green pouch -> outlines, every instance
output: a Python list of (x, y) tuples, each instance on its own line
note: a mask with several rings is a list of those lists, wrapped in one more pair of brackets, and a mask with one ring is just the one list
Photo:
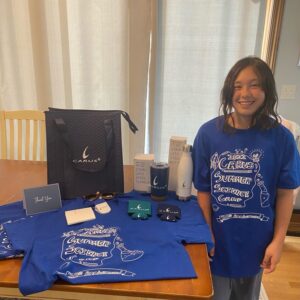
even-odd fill
[(128, 214), (134, 219), (141, 219), (143, 220), (148, 219), (149, 216), (151, 216), (151, 203), (147, 201), (129, 200), (128, 205)]

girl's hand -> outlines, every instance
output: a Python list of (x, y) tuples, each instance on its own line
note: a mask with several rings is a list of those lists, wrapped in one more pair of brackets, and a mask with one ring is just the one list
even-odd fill
[(272, 241), (267, 247), (265, 251), (265, 253), (261, 266), (264, 270), (264, 273), (269, 273), (273, 272), (276, 268), (277, 264), (279, 263), (282, 251), (283, 243), (280, 243)]
[[(211, 261), (213, 256), (214, 256), (215, 251), (215, 247), (214, 245), (213, 248), (210, 249), (209, 254), (210, 259)], [(213, 232), (211, 235), (212, 235), (212, 240), (215, 246), (215, 244), (215, 240)]]

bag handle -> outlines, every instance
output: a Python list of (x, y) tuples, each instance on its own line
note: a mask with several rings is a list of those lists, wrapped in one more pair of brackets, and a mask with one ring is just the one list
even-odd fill
[(129, 114), (127, 112), (123, 111), (121, 111), (121, 114), (128, 123), (129, 125), (129, 127), (133, 133), (137, 133), (135, 132), (139, 130), (138, 129), (137, 127), (130, 118)]
[(114, 141), (114, 134), (113, 121), (110, 119), (108, 119), (104, 121), (104, 125), (106, 134), (106, 142), (107, 148), (106, 152), (108, 156), (107, 158), (107, 162), (112, 154), (112, 150)]
[(63, 119), (61, 118), (55, 118), (54, 121), (58, 129), (58, 130), (63, 138), (64, 142), (69, 146), (70, 145), (70, 141), (68, 136), (67, 133), (67, 127)]
[(69, 151), (71, 155), (72, 156), (71, 142), (67, 131), (67, 127), (65, 122), (63, 118), (55, 118), (54, 121), (55, 125), (56, 124), (58, 131), (60, 134)]

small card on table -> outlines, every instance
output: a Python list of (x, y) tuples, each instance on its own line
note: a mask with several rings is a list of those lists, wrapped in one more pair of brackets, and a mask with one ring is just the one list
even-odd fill
[(46, 212), (60, 209), (62, 206), (61, 197), (58, 183), (54, 183), (56, 184), (51, 184), (44, 186), (32, 188), (24, 189), (24, 202), (23, 200), (25, 210), (27, 215), (32, 215), (44, 212)]
[(65, 215), (67, 222), (68, 225), (71, 225), (88, 221), (96, 219), (94, 212), (91, 207), (87, 207), (87, 208), (76, 209), (67, 211), (65, 211)]

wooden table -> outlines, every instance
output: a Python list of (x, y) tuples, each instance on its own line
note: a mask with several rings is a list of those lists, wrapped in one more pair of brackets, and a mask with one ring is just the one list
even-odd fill
[[(150, 281), (129, 282), (115, 283), (106, 283), (74, 285), (61, 281), (56, 282), (50, 290), (32, 295), (31, 298), (40, 299), (95, 299), (96, 294), (101, 294), (101, 299), (137, 299), (141, 299), (141, 297), (161, 299), (211, 299), (212, 293), (212, 288), (211, 279), (206, 247), (204, 244), (186, 245), (186, 247), (198, 276), (198, 278), (192, 279), (177, 279)], [(45, 185), (47, 182), (46, 162), (12, 161), (14, 160), (0, 160), (0, 205), (19, 200), (23, 198), (23, 189), (26, 188)], [(21, 297), (18, 288), (18, 277), (22, 259), (8, 259), (0, 261), (0, 296), (14, 296)], [(130, 191), (133, 186), (133, 166), (124, 166), (125, 192)]]

